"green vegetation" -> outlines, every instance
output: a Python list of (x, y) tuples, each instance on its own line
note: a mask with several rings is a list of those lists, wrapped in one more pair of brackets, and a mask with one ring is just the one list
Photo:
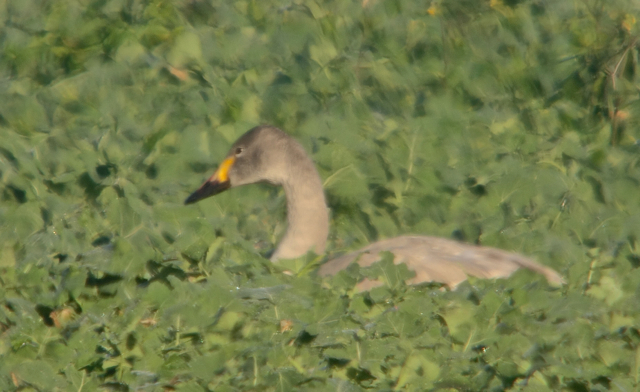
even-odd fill
[[(330, 1), (108, 0), (0, 1), (0, 391), (160, 391), (419, 390), (632, 391), (640, 388), (640, 121), (637, 2), (515, 0), (418, 2), (407, 0)], [(383, 261), (377, 268), (389, 284), (365, 294), (353, 293), (357, 268), (323, 281), (297, 264), (298, 276), (285, 275), (263, 257), (284, 230), (283, 191), (264, 185), (235, 189), (190, 207), (181, 203), (214, 169), (234, 139), (260, 122), (274, 124), (297, 136), (318, 163), (332, 212), (331, 252), (342, 252), (378, 239), (406, 233), (435, 234), (522, 252), (560, 271), (568, 282), (564, 288), (550, 288), (540, 276), (524, 271), (500, 281), (473, 280), (450, 292), (433, 286), (407, 287), (399, 280), (407, 271)]]

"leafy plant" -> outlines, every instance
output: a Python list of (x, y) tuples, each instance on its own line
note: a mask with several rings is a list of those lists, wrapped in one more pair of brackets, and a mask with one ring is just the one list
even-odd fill
[[(563, 3), (530, 0), (478, 2), (345, 1), (293, 3), (270, 1), (20, 1), (1, 5), (0, 108), (0, 390), (395, 390), (637, 390), (640, 349), (639, 165), (638, 154), (638, 5), (624, 1)], [(320, 168), (332, 214), (331, 255), (383, 238), (408, 233), (440, 235), (528, 254), (563, 273), (567, 286), (550, 288), (543, 278), (524, 271), (500, 281), (471, 280), (452, 292), (435, 284), (409, 288), (401, 281), (409, 272), (387, 260), (366, 272), (354, 266), (332, 279), (320, 279), (301, 263), (273, 265), (264, 257), (284, 230), (284, 196), (266, 184), (234, 190), (187, 208), (182, 201), (216, 166), (234, 140), (248, 128), (264, 122), (284, 128), (303, 143)], [(357, 278), (374, 274), (386, 278), (386, 286), (356, 294)]]

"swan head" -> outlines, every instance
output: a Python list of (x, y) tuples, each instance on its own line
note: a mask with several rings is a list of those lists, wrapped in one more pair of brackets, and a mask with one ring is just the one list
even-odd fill
[(185, 204), (191, 204), (238, 186), (260, 182), (268, 182), (280, 186), (288, 177), (288, 171), (291, 166), (291, 158), (297, 150), (297, 143), (289, 136), (277, 128), (269, 126), (258, 126), (248, 131), (237, 140), (230, 149), (227, 155), (213, 175), (207, 180), (185, 200)]

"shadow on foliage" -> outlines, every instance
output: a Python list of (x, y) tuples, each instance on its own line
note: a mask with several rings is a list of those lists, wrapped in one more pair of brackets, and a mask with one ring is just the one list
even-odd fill
[(171, 289), (174, 289), (168, 278), (169, 276), (173, 276), (183, 281), (188, 277), (188, 274), (183, 270), (170, 265), (166, 266), (150, 259), (146, 264), (147, 271), (153, 276), (149, 279), (145, 279), (140, 277), (135, 278), (139, 287), (148, 287), (153, 281), (158, 281), (164, 284)]

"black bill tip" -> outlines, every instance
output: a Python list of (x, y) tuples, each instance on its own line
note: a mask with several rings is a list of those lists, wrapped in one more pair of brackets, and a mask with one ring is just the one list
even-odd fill
[(208, 197), (213, 196), (222, 192), (230, 188), (230, 182), (226, 181), (222, 182), (209, 180), (205, 182), (202, 186), (191, 194), (184, 202), (185, 205), (193, 204), (199, 201)]

